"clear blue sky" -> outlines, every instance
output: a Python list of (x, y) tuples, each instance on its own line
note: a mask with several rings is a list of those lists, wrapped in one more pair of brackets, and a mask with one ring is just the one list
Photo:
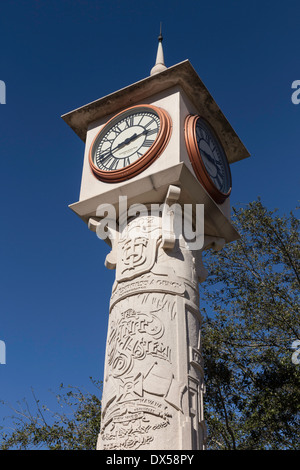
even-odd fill
[[(197, 0), (118, 0), (47, 0), (7, 0), (0, 3), (0, 78), (7, 86), (6, 105), (0, 105), (1, 218), (0, 245), (0, 340), (5, 340), (7, 351), (7, 365), (0, 365), (0, 399), (13, 403), (29, 395), (32, 386), (42, 402), (49, 403), (49, 389), (56, 391), (61, 382), (89, 388), (89, 375), (102, 380), (109, 300), (114, 274), (103, 266), (107, 248), (67, 206), (78, 200), (84, 147), (83, 143), (59, 116), (148, 76), (155, 60), (160, 20), (163, 24), (165, 64), (171, 66), (188, 59), (251, 154), (251, 158), (231, 165), (233, 181), (232, 204), (247, 203), (261, 196), (263, 202), (270, 208), (278, 207), (282, 213), (294, 209), (299, 198), (299, 181), (300, 107), (291, 102), (291, 83), (300, 78), (299, 46), (300, 42), (300, 0), (273, 1), (261, 0), (212, 0), (208, 2)], [(0, 421), (8, 412), (0, 406)]]

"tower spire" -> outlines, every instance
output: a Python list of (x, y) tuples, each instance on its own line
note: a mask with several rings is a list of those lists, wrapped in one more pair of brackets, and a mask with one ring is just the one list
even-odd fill
[(157, 51), (156, 62), (150, 73), (151, 76), (162, 71), (167, 69), (167, 68), (164, 62), (164, 56), (162, 44), (163, 39), (162, 32), (162, 23), (160, 23), (160, 33), (158, 37), (158, 47)]

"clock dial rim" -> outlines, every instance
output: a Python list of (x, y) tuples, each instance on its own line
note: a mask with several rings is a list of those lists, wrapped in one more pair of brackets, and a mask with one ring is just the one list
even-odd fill
[[(158, 158), (168, 143), (171, 133), (172, 128), (171, 119), (167, 112), (163, 109), (149, 104), (140, 104), (124, 109), (115, 115), (105, 124), (102, 127), (95, 137), (90, 147), (89, 154), (89, 161), (92, 172), (101, 181), (113, 183), (124, 181), (137, 175), (144, 170)], [(123, 117), (127, 117), (136, 112), (141, 112), (143, 111), (153, 113), (157, 115), (160, 121), (158, 133), (152, 144), (144, 154), (135, 161), (122, 168), (114, 170), (101, 170), (94, 162), (94, 155), (97, 147), (101, 140), (112, 127), (120, 121)]]
[[(231, 171), (225, 151), (217, 135), (212, 126), (208, 123), (206, 119), (199, 115), (187, 115), (185, 122), (185, 139), (189, 157), (194, 171), (198, 179), (202, 184), (214, 200), (219, 204), (221, 204), (230, 196), (232, 188), (232, 182)], [(226, 192), (222, 192), (215, 184), (211, 178), (205, 165), (199, 147), (197, 140), (196, 130), (197, 120), (201, 120), (210, 133), (212, 138), (217, 144), (224, 156), (224, 163), (227, 167), (229, 182), (229, 190)]]

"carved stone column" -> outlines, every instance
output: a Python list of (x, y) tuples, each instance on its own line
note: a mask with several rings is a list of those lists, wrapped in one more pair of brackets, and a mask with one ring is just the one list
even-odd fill
[[(204, 388), (201, 346), (198, 282), (204, 280), (206, 276), (201, 259), (201, 250), (193, 254), (182, 236), (176, 239), (165, 235), (161, 216), (141, 215), (129, 221), (123, 231), (115, 236), (111, 253), (107, 259), (108, 268), (116, 267), (116, 277), (111, 296), (103, 388), (101, 429), (96, 449), (113, 450), (159, 450), (204, 449), (206, 437), (203, 409), (203, 398)], [(214, 241), (206, 239), (205, 246)]]

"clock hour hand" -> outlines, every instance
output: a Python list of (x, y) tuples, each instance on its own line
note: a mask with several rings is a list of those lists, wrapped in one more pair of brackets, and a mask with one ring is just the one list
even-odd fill
[(113, 147), (112, 152), (118, 150), (124, 146), (129, 144), (130, 143), (134, 140), (138, 138), (143, 135), (147, 135), (148, 132), (150, 132), (150, 129), (149, 131), (145, 129), (144, 130), (142, 133), (138, 134), (136, 133), (132, 135), (132, 136), (125, 139), (124, 141), (114, 148)]
[(137, 138), (143, 135), (147, 135), (151, 130), (144, 129), (144, 130), (142, 133), (138, 134), (134, 134), (130, 137), (127, 138), (122, 142), (115, 147), (116, 148), (111, 148), (103, 152), (100, 157), (100, 161), (104, 158), (123, 147), (123, 146), (127, 145)]
[(135, 133), (134, 135), (128, 138), (127, 138), (122, 142), (115, 147), (116, 148), (111, 149), (112, 153), (113, 152), (120, 149), (121, 148), (126, 145), (127, 145), (133, 140), (137, 137), (139, 136)]
[(104, 158), (123, 147), (124, 146), (130, 143), (137, 135), (138, 134), (135, 134), (129, 138), (126, 139), (115, 147), (116, 148), (110, 148), (105, 151), (101, 153), (100, 160), (100, 161)]
[(122, 144), (119, 144), (117, 148), (128, 144), (137, 137), (139, 136), (135, 133), (134, 135), (126, 139), (125, 140)]

